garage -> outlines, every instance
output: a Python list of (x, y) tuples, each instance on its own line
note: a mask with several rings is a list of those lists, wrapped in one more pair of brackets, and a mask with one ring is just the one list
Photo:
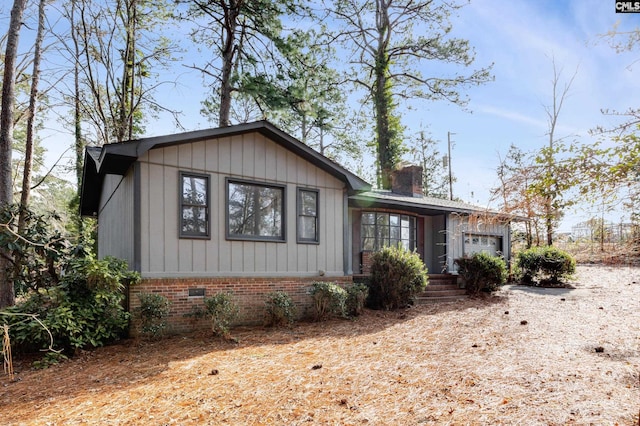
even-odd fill
[(469, 257), (475, 253), (486, 253), (496, 257), (502, 254), (502, 239), (500, 236), (490, 235), (468, 234), (464, 234), (464, 254)]

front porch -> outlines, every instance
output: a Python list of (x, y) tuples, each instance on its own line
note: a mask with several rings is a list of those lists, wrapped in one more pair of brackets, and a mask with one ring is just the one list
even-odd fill
[(416, 297), (416, 303), (420, 304), (444, 302), (448, 302), (455, 301), (467, 298), (466, 291), (465, 289), (460, 287), (458, 283), (458, 275), (450, 274), (429, 274), (429, 282), (424, 292)]

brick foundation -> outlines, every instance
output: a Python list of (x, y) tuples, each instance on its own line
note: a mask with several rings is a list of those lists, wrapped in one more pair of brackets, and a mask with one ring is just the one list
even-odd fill
[[(320, 281), (333, 282), (343, 285), (352, 283), (352, 276), (341, 277), (306, 277), (248, 278), (179, 278), (143, 279), (141, 283), (131, 287), (129, 296), (131, 312), (140, 305), (138, 295), (142, 293), (156, 293), (167, 297), (171, 303), (168, 327), (168, 333), (179, 333), (210, 328), (208, 320), (186, 316), (199, 308), (204, 309), (204, 298), (209, 297), (217, 293), (229, 291), (233, 293), (234, 297), (240, 308), (239, 317), (234, 325), (248, 325), (263, 324), (265, 316), (265, 302), (267, 294), (276, 291), (284, 291), (289, 295), (297, 306), (299, 318), (309, 315), (312, 302), (310, 294), (312, 283)], [(189, 289), (204, 289), (204, 296), (189, 296)], [(137, 326), (135, 315), (132, 321), (132, 334), (136, 334)]]

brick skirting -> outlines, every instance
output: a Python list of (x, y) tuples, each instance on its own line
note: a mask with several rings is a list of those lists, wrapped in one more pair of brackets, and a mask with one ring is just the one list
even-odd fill
[[(284, 291), (291, 297), (297, 307), (298, 317), (302, 318), (309, 315), (312, 302), (310, 294), (312, 283), (320, 281), (333, 282), (343, 285), (352, 283), (352, 276), (340, 277), (293, 277), (249, 278), (181, 278), (143, 279), (141, 283), (131, 287), (129, 293), (129, 306), (131, 313), (140, 305), (139, 294), (146, 293), (153, 293), (160, 294), (168, 298), (171, 303), (168, 321), (168, 333), (179, 333), (210, 328), (210, 323), (204, 319), (199, 319), (188, 315), (199, 309), (204, 309), (204, 299), (220, 292), (232, 292), (240, 308), (239, 317), (234, 325), (248, 325), (263, 324), (265, 316), (265, 301), (268, 294), (275, 291)], [(134, 314), (132, 320), (131, 334), (137, 334), (137, 320)], [(189, 296), (189, 291), (195, 292), (204, 289), (204, 296)]]

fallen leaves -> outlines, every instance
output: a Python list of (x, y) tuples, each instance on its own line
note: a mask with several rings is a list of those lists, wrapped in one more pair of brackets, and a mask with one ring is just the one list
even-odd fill
[[(368, 311), (356, 320), (297, 324), (293, 330), (242, 328), (234, 330), (240, 341), (234, 346), (201, 333), (148, 343), (133, 341), (91, 352), (44, 371), (32, 371), (23, 364), (17, 369), (17, 382), (3, 381), (0, 387), (0, 416), (5, 424), (182, 424), (186, 425), (213, 424), (517, 424), (526, 419), (527, 424), (638, 424), (637, 403), (640, 398), (640, 352), (637, 346), (637, 325), (640, 321), (640, 310), (629, 304), (640, 299), (640, 287), (626, 284), (639, 281), (640, 269), (628, 268), (602, 271), (593, 267), (580, 267), (575, 290), (570, 290), (570, 306), (551, 303), (555, 299), (512, 288), (501, 291), (497, 297), (436, 305), (418, 306), (398, 314)], [(606, 346), (605, 356), (595, 355), (596, 344)], [(519, 325), (522, 318), (532, 319), (526, 328)]]

